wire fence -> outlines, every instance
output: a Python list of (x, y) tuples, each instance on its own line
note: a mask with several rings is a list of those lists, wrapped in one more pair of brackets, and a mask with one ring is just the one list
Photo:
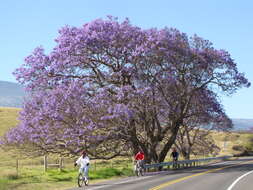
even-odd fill
[[(42, 157), (32, 158), (26, 159), (22, 159), (14, 158), (11, 160), (1, 161), (0, 164), (0, 178), (4, 176), (10, 178), (20, 176), (20, 175), (34, 172), (34, 171), (42, 173), (52, 169), (64, 170), (74, 170), (74, 163), (76, 159), (72, 158), (55, 157), (49, 156), (46, 156)], [(118, 168), (116, 169), (123, 168), (132, 168), (133, 166), (133, 162), (131, 158), (127, 158), (123, 157), (121, 158), (110, 160), (91, 160), (91, 165), (90, 169), (95, 171), (98, 170), (106, 168)]]
[[(74, 167), (74, 163), (77, 158), (72, 158), (49, 156), (43, 156), (45, 157), (40, 157), (25, 159), (20, 159), (13, 157), (9, 160), (0, 160), (0, 179), (3, 177), (10, 179), (14, 179), (19, 177), (28, 175), (33, 176), (37, 176), (45, 174), (49, 170), (58, 170), (73, 171), (78, 169)], [(91, 160), (90, 169), (91, 172), (95, 171), (99, 171), (102, 169), (111, 168), (123, 170), (127, 169), (129, 170), (133, 169), (134, 164), (132, 158), (128, 157), (121, 157), (116, 159), (108, 160)], [(192, 167), (204, 163), (218, 159), (223, 159), (223, 157), (218, 158), (196, 158), (193, 160), (181, 160), (177, 163), (178, 168), (185, 167)], [(167, 158), (165, 162), (161, 163), (146, 164), (146, 171), (152, 171), (162, 167), (168, 169), (174, 168), (174, 163), (169, 160), (172, 158)]]

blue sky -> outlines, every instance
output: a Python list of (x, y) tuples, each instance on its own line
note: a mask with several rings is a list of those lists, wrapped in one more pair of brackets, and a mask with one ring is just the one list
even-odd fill
[[(30, 54), (35, 47), (41, 45), (49, 52), (51, 48), (55, 45), (54, 40), (57, 35), (58, 29), (65, 25), (78, 26), (97, 18), (104, 18), (108, 15), (117, 16), (121, 20), (128, 17), (133, 24), (145, 28), (155, 27), (160, 28), (167, 26), (176, 28), (190, 35), (195, 33), (204, 38), (212, 41), (215, 47), (225, 49), (230, 52), (232, 56), (238, 64), (239, 70), (245, 73), (247, 78), (251, 81), (253, 81), (252, 47), (253, 43), (253, 1), (247, 0), (238, 1), (238, 0), (170, 0), (99, 0), (10, 0), (6, 1), (2, 0), (0, 6), (0, 80), (16, 82), (12, 74), (13, 70), (21, 65), (25, 57)], [(253, 91), (253, 87), (240, 90), (231, 97), (222, 97), (224, 107), (228, 115), (233, 118), (253, 118), (253, 103), (252, 99)]]

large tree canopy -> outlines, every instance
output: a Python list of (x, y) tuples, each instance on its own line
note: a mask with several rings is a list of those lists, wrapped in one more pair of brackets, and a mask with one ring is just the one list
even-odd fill
[[(86, 24), (81, 27), (74, 27), (66, 26), (59, 31), (60, 35), (56, 40), (56, 46), (49, 54), (45, 54), (43, 47), (36, 48), (32, 54), (25, 59), (25, 64), (15, 71), (16, 79), (24, 85), (31, 95), (25, 102), (20, 118), (21, 124), (8, 133), (5, 139), (5, 143), (10, 144), (16, 143), (20, 145), (25, 142), (31, 144), (37, 150), (43, 150), (47, 152), (63, 152), (75, 155), (84, 146), (91, 154), (103, 157), (120, 155), (123, 151), (122, 149), (135, 151), (141, 147), (147, 156), (148, 161), (163, 161), (167, 153), (175, 141), (179, 129), (187, 119), (200, 116), (200, 111), (220, 113), (221, 106), (217, 100), (218, 93), (233, 94), (239, 87), (248, 87), (250, 84), (243, 74), (238, 71), (235, 62), (225, 50), (216, 50), (210, 42), (197, 36), (189, 37), (184, 33), (172, 28), (156, 29), (143, 29), (131, 25), (128, 20), (121, 22), (111, 17), (107, 20), (99, 19)], [(207, 110), (199, 109), (199, 104), (204, 104), (208, 102)]]

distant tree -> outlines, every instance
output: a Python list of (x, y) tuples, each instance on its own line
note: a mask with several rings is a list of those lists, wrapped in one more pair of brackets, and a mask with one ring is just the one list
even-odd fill
[(246, 150), (245, 149), (243, 145), (234, 145), (232, 148), (233, 150), (242, 152)]
[[(189, 37), (184, 33), (172, 28), (156, 29), (143, 29), (133, 26), (126, 20), (121, 23), (111, 17), (107, 20), (99, 19), (86, 24), (79, 28), (66, 26), (59, 31), (60, 35), (56, 40), (56, 47), (47, 56), (41, 47), (35, 49), (33, 54), (24, 59), (26, 63), (15, 72), (18, 81), (26, 87), (27, 91), (31, 93), (31, 98), (26, 101), (20, 118), (21, 124), (6, 135), (3, 144), (18, 145), (28, 142), (44, 151), (48, 151), (58, 153), (63, 151), (69, 154), (77, 154), (82, 148), (87, 147), (92, 152), (91, 144), (104, 145), (100, 150), (111, 157), (118, 154), (118, 148), (128, 147), (126, 149), (135, 152), (141, 147), (147, 157), (147, 161), (162, 162), (175, 141), (180, 128), (188, 117), (193, 117), (199, 114), (194, 107), (199, 99), (207, 99), (214, 94), (221, 92), (227, 94), (231, 94), (241, 87), (247, 87), (251, 85), (243, 74), (237, 71), (236, 64), (227, 52), (223, 50), (216, 50), (210, 42), (197, 36)], [(211, 105), (212, 109), (216, 109), (217, 103)], [(111, 152), (116, 152), (113, 156)]]
[(213, 131), (227, 131), (232, 129), (232, 122), (226, 115), (223, 111), (221, 107), (219, 109), (213, 110), (211, 106), (215, 101), (218, 107), (219, 105), (214, 97), (208, 100), (204, 100), (195, 106), (195, 109), (198, 109), (199, 114), (184, 120), (184, 124), (180, 127), (176, 141), (175, 145), (180, 151), (182, 155), (185, 159), (189, 159), (194, 148), (196, 153), (197, 149), (203, 149), (199, 146), (203, 145), (206, 150), (207, 148), (209, 153), (212, 153), (212, 147), (215, 147), (216, 144), (210, 143), (212, 138), (209, 134)]
[(201, 131), (196, 139), (196, 141), (193, 147), (192, 148), (192, 154), (195, 155), (199, 155), (203, 156), (208, 155), (216, 156), (220, 151), (220, 148), (216, 145), (214, 140), (210, 134), (205, 132), (206, 131)]

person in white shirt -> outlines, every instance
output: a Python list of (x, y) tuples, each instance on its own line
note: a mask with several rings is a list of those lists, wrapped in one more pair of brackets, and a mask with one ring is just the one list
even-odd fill
[(83, 173), (86, 178), (88, 179), (88, 173), (90, 164), (90, 160), (85, 151), (83, 151), (82, 154), (82, 156), (78, 158), (79, 159), (75, 162), (75, 166), (78, 165), (80, 165), (79, 173)]

